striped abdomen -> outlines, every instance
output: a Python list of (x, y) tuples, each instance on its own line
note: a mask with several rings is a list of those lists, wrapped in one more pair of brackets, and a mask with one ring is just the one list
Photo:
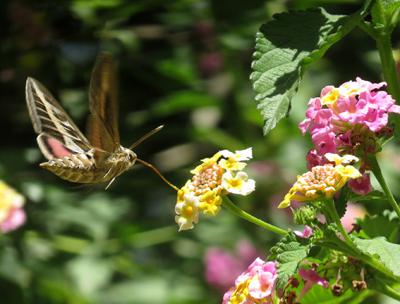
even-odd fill
[(44, 163), (41, 163), (40, 166), (50, 171), (61, 178), (70, 182), (83, 183), (99, 183), (108, 181), (117, 176), (125, 170), (127, 169), (127, 165), (120, 162), (111, 163), (106, 161), (104, 161), (101, 167), (97, 166), (93, 158), (90, 154), (83, 153), (79, 154), (74, 154), (61, 158), (54, 159)]

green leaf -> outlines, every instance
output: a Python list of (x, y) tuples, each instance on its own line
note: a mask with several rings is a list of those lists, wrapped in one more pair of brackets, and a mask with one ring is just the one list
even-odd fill
[(359, 222), (363, 231), (369, 238), (373, 238), (377, 237), (382, 236), (389, 240), (396, 241), (399, 230), (399, 222), (397, 218), (390, 218), (391, 214), (386, 213), (382, 215), (377, 215), (371, 216), (367, 215), (363, 220)]
[(310, 244), (304, 244), (299, 241), (294, 234), (289, 234), (291, 235), (286, 236), (278, 243), (271, 249), (272, 255), (276, 257), (276, 261), (278, 262), (278, 271), (277, 288), (284, 288), (289, 279), (296, 271), (300, 262), (306, 258), (310, 250), (311, 246)]
[(375, 190), (365, 195), (359, 195), (352, 192), (350, 192), (347, 198), (350, 201), (354, 202), (367, 201), (369, 202), (380, 201), (380, 202), (387, 201), (387, 199), (384, 193), (380, 191), (376, 190)]
[(383, 27), (384, 30), (391, 32), (398, 22), (399, 21), (400, 7), (400, 0), (377, 0), (374, 4), (372, 10), (371, 9), (372, 18), (375, 28), (379, 29)]
[(256, 36), (256, 43), (252, 66), (253, 71), (250, 77), (253, 83), (253, 87), (256, 93), (256, 101), (264, 119), (264, 134), (268, 133), (287, 113), (290, 107), (290, 102), (297, 90), (305, 65), (313, 62), (323, 56), (327, 49), (342, 38), (357, 25), (361, 17), (358, 13), (350, 17), (339, 15), (331, 15), (321, 8), (316, 10), (290, 12), (276, 15), (274, 19), (262, 26)]
[(353, 240), (359, 250), (366, 254), (370, 256), (378, 259), (381, 263), (384, 266), (397, 277), (400, 277), (400, 245), (388, 242), (384, 237), (380, 237), (372, 239), (362, 239), (354, 237)]
[(363, 299), (364, 299), (370, 296), (372, 292), (368, 291), (358, 292), (356, 293), (350, 290), (348, 290), (342, 295), (338, 297), (332, 294), (331, 290), (323, 287), (319, 285), (314, 285), (301, 299), (301, 304), (316, 304), (314, 303), (323, 304), (333, 304), (344, 303), (348, 304), (353, 303), (361, 303)]

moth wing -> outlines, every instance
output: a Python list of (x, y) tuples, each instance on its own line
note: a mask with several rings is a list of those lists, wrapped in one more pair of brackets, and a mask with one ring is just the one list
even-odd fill
[(87, 133), (89, 141), (93, 146), (109, 152), (115, 151), (120, 145), (120, 140), (118, 126), (118, 114), (117, 91), (117, 85), (114, 60), (109, 54), (103, 53), (97, 58), (95, 66), (92, 73), (89, 91), (89, 101), (91, 114), (88, 121)]
[(57, 158), (61, 158), (72, 155), (73, 151), (69, 150), (64, 144), (55, 138), (50, 136), (49, 135), (45, 133), (41, 133), (37, 138), (38, 145), (44, 156), (49, 160)]
[[(74, 151), (72, 151), (60, 141), (53, 137), (52, 137), (45, 133), (41, 133), (37, 138), (38, 145), (44, 156), (49, 160), (66, 157), (77, 153)], [(94, 148), (90, 150), (83, 153), (89, 158), (93, 158), (96, 163), (100, 163), (109, 156), (108, 152)]]
[(46, 88), (38, 81), (32, 78), (28, 77), (26, 84), (26, 99), (29, 112), (35, 132), (39, 134), (38, 139), (39, 146), (46, 158), (51, 159), (55, 158), (55, 156), (50, 154), (52, 150), (45, 147), (52, 147), (48, 143), (48, 138), (52, 138), (62, 145), (64, 148), (72, 153), (83, 153), (89, 151), (92, 147), (88, 140), (81, 132), (61, 106)]

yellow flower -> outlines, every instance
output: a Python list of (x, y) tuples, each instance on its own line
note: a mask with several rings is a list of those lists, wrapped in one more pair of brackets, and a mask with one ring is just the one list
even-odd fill
[(222, 156), (226, 159), (221, 159), (219, 163), (221, 167), (227, 170), (231, 170), (236, 171), (243, 170), (246, 165), (247, 164), (242, 161), (246, 161), (252, 158), (252, 148), (248, 148), (248, 149), (236, 151), (233, 153), (227, 150), (223, 150), (219, 152), (221, 156)]
[(248, 179), (248, 175), (244, 172), (240, 171), (234, 175), (233, 175), (231, 171), (227, 171), (222, 177), (222, 187), (227, 191), (230, 193), (242, 195), (247, 195), (254, 191), (255, 189), (255, 181), (251, 179)]
[(354, 163), (359, 161), (359, 160), (356, 156), (347, 154), (343, 156), (337, 155), (339, 154), (330, 153), (326, 153), (324, 156), (328, 161), (333, 162), (337, 165), (346, 165)]
[(321, 97), (321, 104), (324, 105), (334, 105), (338, 99), (340, 95), (339, 90), (335, 88), (331, 88), (333, 89), (330, 91), (325, 95)]
[(198, 165), (196, 168), (190, 171), (193, 174), (198, 174), (211, 166), (212, 166), (217, 163), (221, 156), (220, 152), (218, 152), (215, 154), (210, 158), (206, 158), (202, 160), (202, 164)]
[(177, 202), (175, 207), (176, 217), (175, 219), (179, 226), (179, 230), (185, 230), (193, 228), (193, 224), (197, 223), (201, 212), (205, 214), (214, 216), (220, 211), (222, 202), (222, 196), (228, 193), (246, 195), (255, 190), (255, 184), (254, 180), (249, 179), (246, 173), (241, 171), (246, 165), (245, 161), (249, 160), (252, 156), (252, 151), (249, 147), (248, 149), (232, 152), (225, 150), (219, 151), (210, 158), (203, 159), (201, 164), (191, 171), (193, 177), (178, 191)]
[(20, 208), (24, 205), (25, 201), (25, 199), (21, 194), (17, 193), (14, 189), (10, 187), (2, 181), (0, 181), (0, 222), (3, 222), (7, 218), (10, 213), (12, 209), (16, 209)]
[(344, 186), (349, 179), (353, 179), (361, 177), (361, 173), (354, 167), (350, 165), (343, 166), (342, 163), (346, 163), (358, 160), (356, 157), (350, 155), (346, 155), (342, 157), (334, 154), (330, 154), (325, 157), (330, 161), (335, 162), (335, 165), (329, 164), (321, 166), (316, 166), (311, 169), (311, 171), (307, 172), (302, 175), (297, 177), (297, 180), (284, 199), (279, 205), (278, 208), (286, 208), (290, 206), (291, 201), (295, 200), (301, 202), (309, 202), (328, 198), (332, 198), (334, 194)]
[(213, 190), (207, 192), (200, 197), (200, 202), (199, 207), (206, 215), (210, 215), (214, 216), (215, 215), (219, 212), (221, 207), (222, 199), (220, 195), (217, 190)]
[(198, 197), (190, 193), (185, 193), (184, 189), (178, 192), (178, 198), (177, 202), (175, 206), (175, 211), (176, 213), (175, 220), (179, 227), (179, 231), (183, 230), (187, 230), (193, 228), (193, 224), (197, 224), (199, 216), (198, 204), (199, 206), (199, 201)]
[(368, 90), (368, 88), (357, 80), (358, 81), (350, 81), (343, 84), (338, 88), (339, 92), (341, 96), (352, 97), (358, 95), (363, 92)]

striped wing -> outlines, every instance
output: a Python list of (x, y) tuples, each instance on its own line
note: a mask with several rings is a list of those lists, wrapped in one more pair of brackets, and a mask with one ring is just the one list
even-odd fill
[(39, 135), (37, 139), (40, 148), (45, 157), (49, 160), (66, 156), (70, 154), (81, 153), (85, 153), (92, 149), (92, 145), (90, 143), (52, 95), (40, 82), (32, 78), (28, 77), (26, 84), (26, 99), (29, 112), (35, 132)]
[(87, 135), (91, 144), (95, 147), (105, 151), (112, 152), (120, 147), (120, 142), (118, 126), (118, 114), (117, 89), (114, 60), (112, 58), (109, 54), (103, 53), (98, 57), (94, 68), (92, 74), (89, 91), (90, 109), (91, 114), (88, 120), (88, 126)]

